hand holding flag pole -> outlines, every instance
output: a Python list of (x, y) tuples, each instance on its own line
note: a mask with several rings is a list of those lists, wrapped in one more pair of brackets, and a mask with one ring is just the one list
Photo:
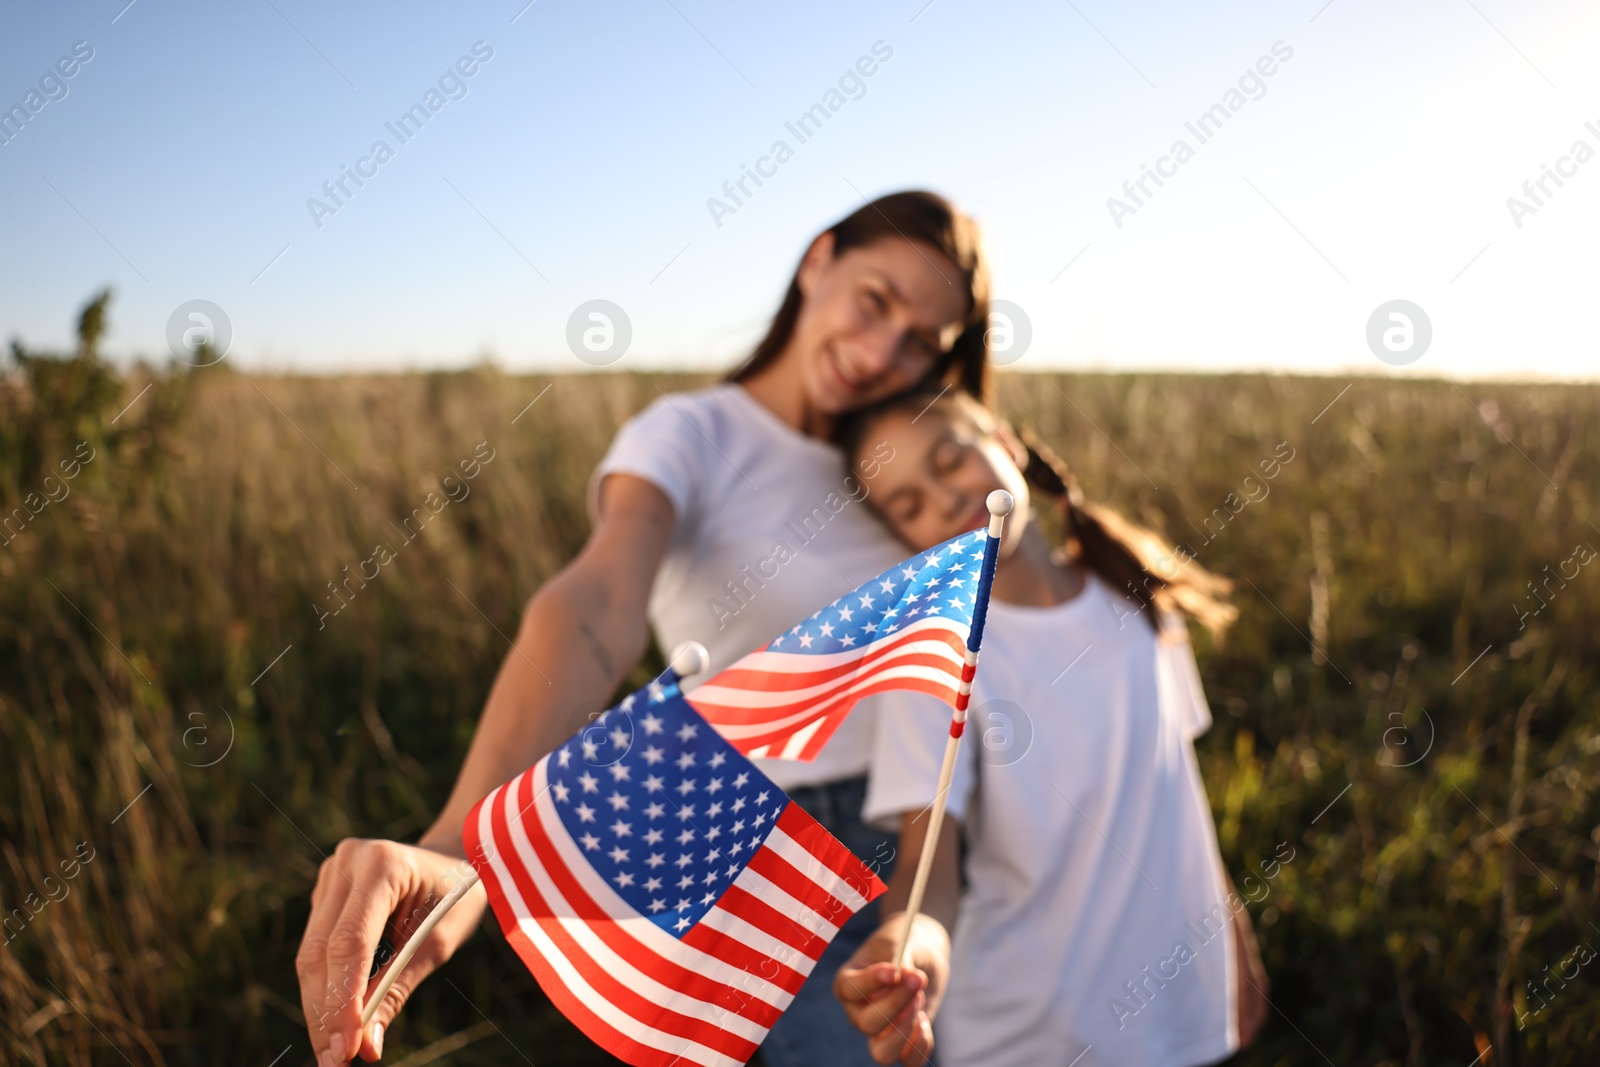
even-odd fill
[[(360, 1029), (365, 1032), (386, 995), (415, 954), (447, 912), (463, 898), (480, 880), (476, 869), (470, 867), (422, 922), (396, 956), (363, 1010)], [(657, 680), (662, 685), (675, 686), (683, 679), (704, 671), (709, 664), (709, 655), (702, 643), (691, 641), (682, 644), (676, 649), (666, 670)]]
[(892, 962), (897, 975), (902, 970), (912, 927), (923, 901), (939, 836), (961, 737), (964, 730), (990, 593), (1006, 516), (1014, 509), (1013, 497), (1004, 490), (995, 490), (985, 499), (990, 518), (971, 625), (968, 636), (960, 685), (958, 689), (935, 797), (931, 806), (922, 850)]

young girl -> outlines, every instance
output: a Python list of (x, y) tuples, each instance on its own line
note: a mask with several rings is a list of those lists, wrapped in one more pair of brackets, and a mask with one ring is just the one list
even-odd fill
[[(1180, 1067), (1221, 1061), (1250, 1039), (1264, 1018), (1266, 982), (1246, 913), (1223, 867), (1192, 742), (1211, 722), (1180, 609), (1219, 635), (1237, 614), (1221, 598), (1231, 586), (1188, 559), (1180, 563), (1155, 535), (1085, 502), (1065, 466), (1037, 445), (1025, 445), (986, 409), (964, 397), (921, 391), (853, 415), (839, 430), (851, 461), (866, 459), (873, 443), (888, 442), (898, 459), (880, 468), (869, 503), (909, 547), (919, 551), (988, 523), (985, 496), (1003, 488), (1016, 500), (1002, 543), (969, 720), (947, 813), (965, 828), (964, 887), (953, 821), (946, 822), (922, 916), (913, 928), (911, 966), (897, 977), (889, 963), (934, 795), (950, 710), (918, 693), (878, 697), (874, 759), (865, 814), (870, 821), (899, 820), (902, 846), (880, 929), (839, 972), (834, 989), (879, 1063), (924, 1063), (936, 1011), (940, 1063), (948, 1067), (1019, 1065)], [(1032, 515), (1030, 487), (1061, 503), (1066, 545), (1053, 550)]]

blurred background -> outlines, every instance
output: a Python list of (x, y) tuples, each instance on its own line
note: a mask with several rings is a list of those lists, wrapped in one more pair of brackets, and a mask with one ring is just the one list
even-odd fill
[[(711, 382), (757, 339), (809, 238), (866, 199), (903, 187), (933, 187), (979, 218), (995, 272), (1001, 407), (1074, 463), (1087, 493), (1194, 546), (1205, 566), (1235, 579), (1242, 620), (1223, 646), (1199, 648), (1217, 725), (1199, 744), (1222, 847), (1234, 876), (1295, 850), (1252, 913), (1273, 982), (1273, 1017), (1240, 1064), (1585, 1064), (1600, 1041), (1600, 713), (1599, 569), (1600, 395), (1592, 314), (1600, 201), (1600, 15), (1588, 4), (1302, 2), (1297, 4), (828, 4), (737, 10), (696, 2), (317, 6), (272, 0), (227, 7), (119, 0), (11, 10), (0, 48), (0, 321), (10, 345), (0, 382), (0, 1060), (36, 1063), (309, 1063), (293, 963), (317, 865), (343, 835), (414, 837), (441, 804), (525, 601), (586, 538), (582, 487), (617, 426), (657, 393)], [(487, 930), (419, 991), (387, 1040), (386, 1063), (604, 1063), (544, 999), (494, 930)], [(469, 491), (335, 618), (329, 590), (459, 462), (483, 446), (494, 454)], [(1205, 525), (1257, 464), (1285, 445), (1295, 453), (1265, 497)]]

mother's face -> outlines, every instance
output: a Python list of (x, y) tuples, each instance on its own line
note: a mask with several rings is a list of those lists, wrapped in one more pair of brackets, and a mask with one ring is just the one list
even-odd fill
[(961, 334), (970, 296), (960, 271), (945, 255), (927, 244), (889, 237), (835, 256), (831, 232), (814, 241), (803, 262), (797, 279), (804, 299), (791, 344), (792, 357), (798, 359), (806, 396), (820, 411), (839, 415), (905, 390), (921, 381), (936, 360)]

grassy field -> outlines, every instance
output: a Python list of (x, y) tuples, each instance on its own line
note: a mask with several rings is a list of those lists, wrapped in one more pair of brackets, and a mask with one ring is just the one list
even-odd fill
[[(657, 394), (708, 380), (690, 376), (509, 376), (494, 371), (305, 379), (202, 370), (111, 372), (90, 347), (71, 359), (13, 352), (0, 387), (0, 631), (0, 910), (8, 920), (0, 965), (0, 1060), (10, 1063), (308, 1063), (293, 961), (318, 863), (342, 836), (415, 836), (442, 800), (525, 602), (586, 537), (582, 487), (617, 425)], [(1241, 620), (1222, 647), (1199, 646), (1216, 725), (1199, 746), (1224, 854), (1236, 879), (1293, 849), (1252, 912), (1272, 978), (1275, 1013), (1243, 1064), (1582, 1064), (1600, 1044), (1600, 970), (1579, 946), (1600, 946), (1600, 695), (1600, 567), (1586, 564), (1600, 544), (1600, 390), (1590, 387), (1239, 376), (1009, 374), (1000, 403), (1075, 464), (1087, 494), (1160, 528), (1236, 583)], [(603, 1062), (548, 1005), (494, 930), (485, 931), (419, 992), (388, 1039), (388, 1063), (543, 1064)], [(331, 591), (465, 458), (493, 453), (477, 477), (334, 616)], [(1267, 482), (1257, 463), (1293, 454)]]

